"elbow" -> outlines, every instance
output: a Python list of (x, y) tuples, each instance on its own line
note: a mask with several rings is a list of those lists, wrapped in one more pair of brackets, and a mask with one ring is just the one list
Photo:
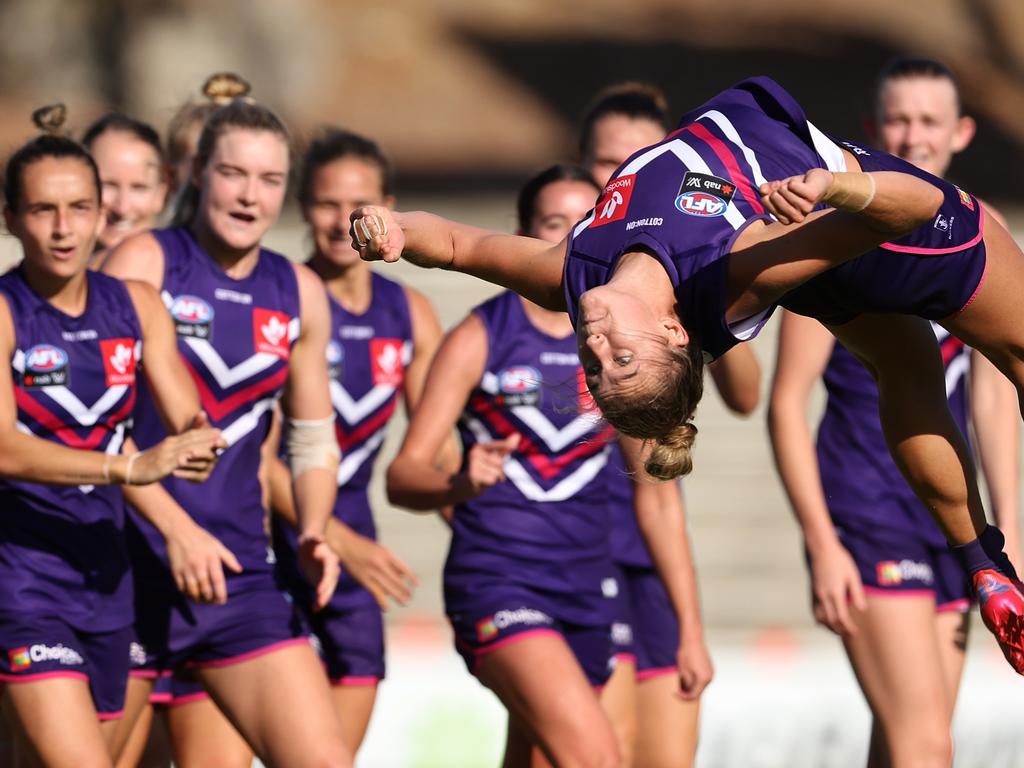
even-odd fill
[(732, 412), (740, 416), (750, 416), (758, 406), (760, 402), (760, 392), (756, 387), (752, 387), (729, 393), (727, 396), (723, 395), (724, 402)]
[(397, 460), (390, 465), (386, 474), (385, 487), (386, 495), (389, 503), (395, 506), (417, 511), (432, 509), (430, 505), (424, 504), (419, 494), (405, 482), (403, 473), (400, 466), (396, 467)]

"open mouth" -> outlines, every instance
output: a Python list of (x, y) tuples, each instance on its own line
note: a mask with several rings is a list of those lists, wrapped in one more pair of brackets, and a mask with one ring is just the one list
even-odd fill
[(70, 260), (75, 254), (77, 249), (71, 245), (67, 247), (52, 247), (49, 252), (60, 260)]

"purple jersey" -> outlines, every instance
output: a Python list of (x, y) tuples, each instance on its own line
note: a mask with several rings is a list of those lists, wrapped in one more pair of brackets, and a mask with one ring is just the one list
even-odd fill
[[(37, 295), (28, 285), (20, 268), (0, 277), (0, 290), (9, 304), (15, 332), (15, 348), (11, 363), (19, 430), (70, 448), (120, 454), (136, 398), (136, 365), (141, 352), (141, 329), (129, 293), (121, 281), (93, 272), (87, 272), (88, 297), (85, 311), (75, 318), (65, 314)], [(132, 620), (132, 588), (124, 532), (124, 500), (120, 489), (112, 486), (58, 486), (4, 479), (0, 483), (3, 512), (0, 516), (0, 598), (5, 610), (57, 615), (76, 629), (88, 632), (108, 632), (129, 625)]]
[[(726, 322), (725, 292), (729, 251), (741, 230), (754, 221), (767, 219), (756, 189), (768, 179), (783, 179), (817, 166), (843, 172), (847, 165), (840, 146), (812, 125), (794, 99), (773, 81), (762, 77), (740, 82), (682, 118), (681, 127), (661, 142), (636, 153), (613, 176), (592, 212), (572, 230), (563, 279), (571, 318), (575, 323), (581, 293), (609, 281), (620, 256), (631, 250), (644, 250), (658, 258), (674, 285), (681, 319), (711, 361), (736, 344), (757, 334), (774, 307), (737, 322)], [(859, 159), (864, 170), (897, 170), (923, 177), (945, 192), (945, 201), (934, 222), (833, 269), (790, 292), (779, 303), (793, 310), (831, 323), (848, 321), (859, 312), (901, 312), (936, 319), (962, 309), (977, 287), (984, 264), (980, 241), (981, 208), (972, 196), (893, 157), (843, 142)]]
[[(828, 394), (827, 406), (818, 430), (817, 451), (822, 483), (833, 519), (838, 527), (861, 529), (882, 529), (910, 534), (936, 546), (943, 546), (945, 539), (898, 469), (889, 452), (878, 417), (878, 393), (875, 381), (859, 360), (837, 341), (824, 374), (824, 381)], [(966, 378), (970, 363), (970, 349), (938, 325), (932, 325), (939, 339), (945, 368), (946, 388), (952, 413), (963, 434), (968, 435), (967, 421), (968, 413)]]
[(536, 328), (526, 315), (520, 297), (508, 291), (474, 309), (487, 330), (488, 350), (485, 372), (470, 396), (458, 427), (466, 454), (477, 443), (503, 439), (514, 432), (522, 435), (518, 448), (505, 461), (506, 480), (456, 508), (453, 524), (453, 538), (445, 571), (446, 600), (450, 606), (474, 595), (476, 575), (484, 574), (559, 598), (563, 619), (591, 623), (602, 621), (594, 605), (612, 602), (601, 597), (602, 583), (609, 573), (609, 522), (605, 471), (608, 457), (607, 441), (613, 432), (598, 415), (581, 384), (582, 378), (574, 335), (554, 339)]
[[(376, 529), (369, 501), (369, 486), (375, 461), (386, 434), (387, 425), (396, 408), (404, 379), (404, 373), (413, 355), (413, 330), (408, 299), (403, 286), (374, 272), (371, 277), (372, 295), (370, 307), (362, 314), (351, 313), (334, 300), (330, 300), (332, 336), (327, 348), (331, 396), (335, 414), (335, 427), (342, 458), (338, 471), (338, 494), (334, 509), (335, 516), (361, 535), (376, 539)], [(294, 566), (296, 539), (295, 529), (275, 519), (275, 547), (283, 570), (293, 571), (303, 589), (309, 588)], [(334, 607), (344, 608), (359, 604), (376, 605), (374, 597), (345, 572), (331, 602)]]
[[(284, 256), (262, 248), (255, 269), (246, 278), (232, 279), (202, 250), (188, 230), (179, 228), (153, 231), (164, 253), (165, 271), (161, 292), (177, 328), (179, 352), (197, 387), (203, 408), (228, 445), (208, 481), (198, 484), (172, 477), (162, 481), (165, 487), (200, 526), (218, 538), (237, 557), (244, 570), (240, 575), (225, 572), (236, 590), (250, 580), (263, 584), (272, 571), (258, 471), (261, 458), (261, 446), (269, 429), (272, 408), (288, 378), (291, 346), (299, 334), (300, 313), (298, 287), (294, 268)], [(134, 559), (139, 570), (156, 564), (156, 571), (144, 575), (166, 581), (166, 555), (162, 536), (152, 526), (133, 513), (134, 520), (150, 551)], [(140, 407), (136, 416), (136, 441), (143, 450), (167, 436), (146, 387), (140, 388)]]

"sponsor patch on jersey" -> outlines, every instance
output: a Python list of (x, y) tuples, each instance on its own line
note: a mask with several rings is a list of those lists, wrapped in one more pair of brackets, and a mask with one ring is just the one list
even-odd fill
[(498, 375), (499, 394), (495, 398), (497, 406), (536, 406), (541, 400), (541, 387), (543, 379), (539, 371), (531, 366), (525, 365), (514, 365), (501, 370)]
[(936, 217), (933, 224), (934, 229), (946, 235), (947, 239), (952, 239), (953, 225), (955, 217), (951, 216), (944, 216), (943, 214), (939, 213)]
[(25, 355), (25, 370), (22, 377), (22, 385), (26, 388), (38, 388), (50, 386), (66, 386), (69, 381), (69, 357), (63, 349), (50, 344), (39, 344), (30, 348)]
[(333, 380), (340, 380), (344, 355), (344, 348), (340, 343), (332, 339), (328, 343), (326, 349), (326, 359), (328, 367), (329, 377)]
[(880, 586), (898, 586), (905, 582), (914, 581), (931, 584), (934, 579), (932, 568), (926, 563), (904, 559), (900, 561), (881, 561), (876, 564), (876, 576)]
[(957, 191), (961, 203), (970, 210), (973, 211), (975, 207), (973, 199), (970, 194), (958, 187), (955, 187)]
[(404, 365), (402, 357), (403, 342), (399, 339), (393, 338), (376, 338), (370, 340), (370, 355), (372, 377), (375, 385), (400, 386), (404, 379)]
[(126, 337), (100, 340), (100, 344), (106, 376), (106, 386), (110, 386), (134, 384), (136, 379), (135, 341)]
[(169, 310), (175, 323), (176, 331), (178, 336), (208, 340), (212, 339), (214, 311), (211, 305), (203, 299), (192, 295), (183, 294), (174, 298), (171, 303)]
[(264, 308), (256, 307), (253, 311), (253, 336), (256, 353), (265, 353), (274, 355), (283, 359), (289, 359), (290, 349), (288, 334), (289, 318), (286, 313)]
[(636, 174), (631, 174), (611, 180), (606, 186), (595, 207), (594, 219), (590, 226), (596, 227), (624, 219), (627, 214), (632, 193), (635, 187)]
[(8, 650), (9, 664), (12, 672), (24, 671), (31, 667), (31, 660), (28, 647), (20, 647)]
[(726, 179), (706, 174), (686, 172), (675, 201), (676, 208), (685, 214), (702, 217), (715, 217), (724, 215), (735, 193), (735, 185)]

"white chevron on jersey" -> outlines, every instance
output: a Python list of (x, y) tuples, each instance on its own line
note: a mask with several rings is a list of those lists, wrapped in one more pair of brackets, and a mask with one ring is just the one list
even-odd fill
[[(43, 387), (40, 391), (44, 393), (58, 404), (83, 427), (94, 426), (99, 419), (105, 415), (122, 398), (128, 389), (128, 385), (115, 385), (106, 390), (91, 407), (85, 405), (71, 390), (64, 386), (53, 386)], [(13, 356), (12, 366), (17, 372), (23, 374), (25, 356), (23, 350), (17, 350)]]
[[(533, 406), (510, 406), (509, 410), (538, 436), (542, 439), (551, 451), (560, 452), (592, 431), (602, 417), (596, 412), (587, 412), (583, 413), (561, 428), (556, 427), (541, 410)], [(485, 372), (480, 383), (480, 388), (492, 395), (498, 394), (500, 390), (497, 376), (491, 372)]]
[(806, 121), (817, 153), (825, 163), (827, 169), (833, 172), (844, 172), (848, 169), (842, 149), (817, 128), (812, 122)]
[[(395, 386), (384, 384), (377, 384), (357, 400), (353, 398), (339, 381), (332, 379), (330, 383), (330, 389), (332, 404), (341, 415), (346, 424), (352, 425), (357, 424), (365, 419), (387, 401), (397, 391)], [(413, 345), (409, 340), (402, 344), (402, 365), (407, 368), (412, 358)]]
[[(958, 353), (954, 358), (950, 360), (945, 369), (945, 387), (947, 398), (953, 394), (959, 385), (961, 379), (969, 373), (971, 366), (971, 359), (970, 348), (965, 345), (963, 353)], [(945, 328), (935, 322), (929, 322), (938, 341), (941, 342), (951, 335)]]
[(344, 455), (338, 469), (337, 476), (337, 484), (342, 487), (349, 481), (368, 458), (381, 444), (385, 438), (387, 425), (385, 424), (355, 450), (351, 450)]
[[(684, 164), (690, 170), (705, 174), (714, 176), (714, 173), (704, 160), (691, 146), (679, 139), (675, 139), (668, 144), (672, 151)], [(726, 209), (724, 217), (735, 229), (737, 229), (747, 220), (731, 199)]]
[(278, 398), (276, 395), (258, 400), (252, 405), (251, 409), (238, 417), (229, 425), (220, 430), (222, 436), (229, 446), (233, 445), (256, 428), (262, 416), (273, 407)]
[(736, 128), (726, 116), (717, 110), (710, 110), (698, 117), (697, 121), (707, 118), (714, 122), (728, 139), (734, 144), (739, 147), (752, 170), (755, 182), (758, 186), (767, 182), (761, 170), (756, 156), (752, 150), (743, 143)]
[[(117, 455), (121, 453), (121, 448), (125, 438), (125, 423), (120, 421), (117, 425), (109, 442), (104, 451), (107, 455)], [(78, 487), (81, 492), (85, 494), (90, 493), (96, 486), (89, 483), (89, 485), (79, 485)], [(19, 427), (24, 426), (19, 423)]]
[[(546, 491), (532, 478), (527, 470), (513, 456), (506, 456), (503, 465), (503, 470), (507, 479), (512, 482), (524, 496), (532, 501), (545, 502), (555, 502), (564, 501), (574, 496), (597, 476), (606, 465), (609, 457), (610, 449), (607, 443), (601, 451), (588, 458), (575, 470)], [(495, 439), (481, 422), (473, 417), (463, 415), (465, 423), (473, 433), (479, 442), (490, 442)]]

